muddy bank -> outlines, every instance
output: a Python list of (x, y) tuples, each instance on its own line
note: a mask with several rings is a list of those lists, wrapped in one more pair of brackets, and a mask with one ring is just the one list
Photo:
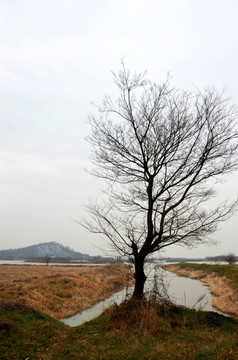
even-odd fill
[(42, 311), (55, 318), (64, 318), (91, 307), (98, 302), (108, 297), (117, 291), (133, 283), (133, 279), (132, 272), (127, 265), (120, 264), (90, 267), (84, 266), (53, 266), (15, 265), (0, 265), (0, 300), (12, 300), (22, 302), (32, 307), (37, 310)]
[(219, 276), (215, 273), (208, 273), (204, 271), (200, 270), (196, 270), (189, 268), (182, 269), (179, 265), (175, 264), (170, 264), (162, 266), (164, 269), (174, 273), (180, 276), (187, 276), (192, 279), (196, 279), (199, 280), (209, 287), (212, 295), (214, 296), (213, 300), (212, 305), (219, 310), (225, 313), (234, 315), (238, 317), (238, 294), (232, 288), (230, 280), (223, 276)]

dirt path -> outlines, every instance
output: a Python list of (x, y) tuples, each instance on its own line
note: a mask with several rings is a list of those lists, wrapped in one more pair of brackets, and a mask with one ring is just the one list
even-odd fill
[(208, 273), (204, 271), (200, 270), (195, 270), (190, 268), (182, 269), (179, 265), (173, 264), (168, 265), (164, 265), (163, 268), (180, 276), (187, 276), (192, 279), (196, 279), (201, 281), (206, 285), (210, 287), (211, 294), (214, 296), (212, 304), (219, 310), (225, 313), (234, 315), (238, 317), (238, 294), (233, 291), (230, 280), (223, 276), (224, 277), (219, 276), (215, 273)]
[(110, 296), (124, 287), (133, 283), (132, 272), (127, 265), (121, 264), (115, 264), (104, 266), (62, 266), (6, 265), (0, 265), (0, 300), (11, 300), (23, 302), (37, 310), (42, 311), (57, 319), (66, 317), (91, 307), (96, 303)]

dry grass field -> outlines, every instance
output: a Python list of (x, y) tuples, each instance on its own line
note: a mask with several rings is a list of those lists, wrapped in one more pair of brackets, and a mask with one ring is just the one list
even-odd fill
[(17, 265), (0, 265), (0, 301), (5, 300), (11, 300), (24, 303), (32, 307), (37, 310), (42, 311), (57, 319), (63, 318), (72, 315), (85, 309), (106, 298), (112, 294), (133, 282), (132, 273), (128, 266), (121, 264), (113, 264), (115, 265), (97, 266), (51, 266)]

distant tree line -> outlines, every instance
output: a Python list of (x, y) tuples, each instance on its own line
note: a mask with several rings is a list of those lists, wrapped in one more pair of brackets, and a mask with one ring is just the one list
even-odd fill
[(206, 260), (209, 261), (219, 262), (224, 261), (230, 263), (228, 264), (233, 264), (238, 261), (238, 256), (237, 256), (233, 253), (228, 253), (227, 255), (223, 255), (211, 257), (210, 255), (210, 257), (206, 257)]

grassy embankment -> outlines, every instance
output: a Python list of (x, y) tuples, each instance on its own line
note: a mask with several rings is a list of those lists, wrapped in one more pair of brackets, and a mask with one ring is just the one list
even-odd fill
[[(5, 298), (0, 303), (0, 360), (30, 359), (41, 360), (111, 359), (115, 360), (120, 359), (140, 359), (205, 360), (233, 360), (238, 359), (238, 320), (224, 317), (218, 314), (201, 312), (170, 306), (166, 304), (160, 305), (152, 301), (135, 303), (130, 301), (118, 307), (114, 307), (95, 320), (75, 328), (70, 328), (62, 324), (57, 320), (30, 307), (13, 298), (11, 294), (5, 294)], [(113, 269), (104, 269), (109, 272)]]
[(181, 269), (191, 269), (201, 271), (203, 271), (207, 273), (214, 273), (220, 276), (224, 276), (231, 281), (231, 284), (234, 289), (238, 291), (238, 265), (224, 265), (212, 264), (208, 264), (202, 263), (204, 264), (192, 263), (180, 263), (179, 265)]
[(215, 360), (233, 360), (238, 359), (238, 321), (213, 313), (206, 313), (178, 308), (167, 309), (162, 307), (157, 307), (152, 303), (146, 303), (139, 306), (130, 303), (107, 312), (95, 320), (75, 328), (69, 328), (50, 317), (26, 307), (19, 308), (19, 304), (10, 303), (1, 306), (0, 315), (0, 324), (1, 360), (30, 359), (40, 360), (109, 359), (117, 360), (126, 359), (148, 359), (199, 360), (204, 359)]

